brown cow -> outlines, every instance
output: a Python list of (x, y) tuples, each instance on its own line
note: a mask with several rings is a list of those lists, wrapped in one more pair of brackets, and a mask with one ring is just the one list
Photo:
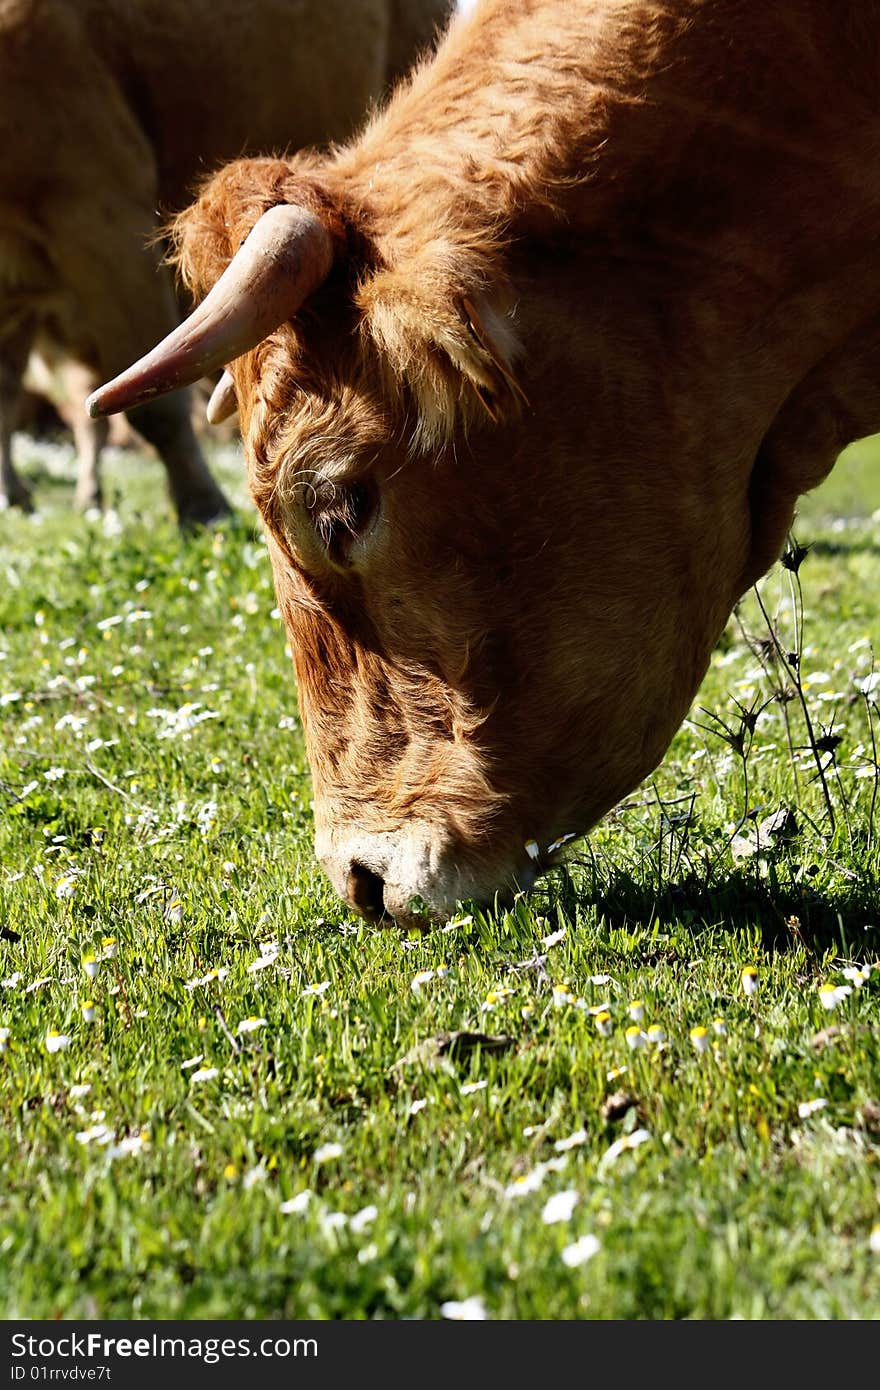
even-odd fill
[(279, 604), (291, 639), (314, 779), (317, 851), (338, 891), (367, 917), (410, 919), (414, 897), (440, 918), (459, 900), (530, 885), (563, 836), (584, 831), (656, 766), (690, 705), (734, 603), (781, 552), (798, 495), (821, 481), (846, 443), (880, 428), (880, 119), (880, 4), (815, 0), (482, 0), (356, 141), (332, 155), (236, 162), (219, 172), (177, 224), (180, 268), (197, 295), (214, 286), (185, 329), (99, 393), (91, 408), (108, 412), (229, 362), (241, 409), (251, 490), (265, 523)]
[[(167, 214), (186, 202), (193, 180), (227, 158), (347, 137), (387, 86), (430, 41), (449, 11), (449, 0), (154, 0), (0, 0), (0, 505), (29, 505), (28, 491), (12, 466), (11, 431), (24, 369), (37, 327), (47, 330), (94, 371), (91, 386), (121, 368), (177, 323), (180, 316), (156, 240), (157, 208)], [(207, 521), (228, 509), (202, 458), (184, 398), (146, 404), (131, 421), (156, 448), (167, 470), (172, 495), (183, 521)], [(80, 466), (77, 500), (82, 507), (99, 503), (98, 456), (103, 439), (93, 424), (91, 435), (77, 432)]]

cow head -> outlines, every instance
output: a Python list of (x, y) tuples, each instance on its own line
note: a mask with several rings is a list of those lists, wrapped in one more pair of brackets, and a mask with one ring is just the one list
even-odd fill
[(486, 902), (530, 885), (564, 839), (582, 833), (655, 767), (684, 716), (744, 578), (751, 538), (747, 488), (755, 442), (738, 441), (709, 479), (705, 459), (710, 429), (680, 408), (692, 363), (661, 356), (642, 288), (605, 267), (594, 275), (563, 249), (551, 261), (488, 278), (455, 273), (436, 244), (418, 264), (396, 262), (364, 208), (353, 211), (304, 159), (241, 161), (218, 173), (176, 225), (179, 268), (202, 305), (170, 339), (91, 400), (94, 414), (119, 409), (225, 366), (228, 370), (211, 406), (215, 419), (238, 403), (251, 491), (265, 524), (278, 601), (290, 638), (314, 784), (317, 853), (339, 893), (366, 918), (410, 921), (420, 902), (441, 919), (463, 898)]

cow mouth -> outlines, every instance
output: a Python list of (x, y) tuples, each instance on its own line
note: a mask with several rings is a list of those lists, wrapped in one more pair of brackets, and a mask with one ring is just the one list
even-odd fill
[(546, 865), (528, 864), (518, 876), (516, 883), (499, 888), (489, 897), (455, 899), (455, 903), (429, 903), (417, 894), (404, 903), (394, 902), (384, 879), (365, 864), (353, 861), (346, 876), (344, 898), (348, 906), (372, 925), (424, 929), (448, 921), (454, 912), (479, 908), (501, 911), (509, 909), (520, 894), (530, 892), (539, 876), (544, 872)]
[(447, 923), (455, 916), (472, 911), (504, 911), (519, 897), (530, 893), (538, 879), (556, 862), (557, 856), (531, 842), (484, 856), (423, 821), (389, 833), (322, 826), (316, 832), (316, 854), (336, 891), (348, 907), (370, 924), (416, 930)]

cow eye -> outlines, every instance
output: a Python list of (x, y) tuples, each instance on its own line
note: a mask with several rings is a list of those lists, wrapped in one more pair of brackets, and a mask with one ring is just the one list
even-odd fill
[(338, 563), (347, 563), (349, 551), (353, 543), (364, 533), (374, 513), (376, 501), (374, 490), (365, 481), (356, 481), (346, 485), (335, 484), (317, 491), (311, 511), (316, 529), (331, 559)]

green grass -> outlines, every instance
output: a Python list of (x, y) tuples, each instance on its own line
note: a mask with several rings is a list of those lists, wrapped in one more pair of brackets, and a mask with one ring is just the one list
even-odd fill
[[(876, 710), (855, 684), (870, 675), (880, 587), (880, 459), (873, 443), (850, 450), (824, 488), (804, 501), (795, 531), (811, 548), (796, 578), (803, 587), (802, 691), (827, 782), (824, 794), (798, 699), (769, 701), (780, 670), (763, 668), (742, 633), (768, 634), (753, 595), (728, 627), (696, 703), (661, 768), (511, 913), (472, 914), (419, 936), (369, 928), (344, 913), (312, 859), (310, 789), (290, 667), (263, 548), (232, 448), (217, 453), (215, 468), (241, 509), (226, 531), (183, 542), (172, 525), (156, 463), (119, 454), (106, 467), (118, 528), (72, 513), (69, 455), (23, 445), (41, 509), (36, 519), (0, 515), (0, 1027), (10, 1030), (0, 1060), (0, 1312), (7, 1318), (440, 1318), (442, 1304), (476, 1298), (494, 1319), (872, 1319), (880, 1316), (878, 1170), (880, 1092)], [(778, 565), (761, 588), (786, 650), (794, 649), (791, 572)], [(631, 1051), (625, 1037), (635, 999), (666, 1039)], [(570, 1266), (562, 1252), (586, 1235), (599, 1241), (593, 1257)], [(542, 1220), (549, 1197), (573, 1192), (567, 1220)], [(828, 1012), (817, 987), (828, 982), (852, 987)], [(68, 1048), (47, 1051), (50, 1030), (70, 1036)], [(757, 967), (757, 993), (743, 991), (745, 965)], [(873, 966), (859, 983), (841, 973), (855, 964)], [(692, 1027), (709, 1029), (705, 1053), (691, 1041)]]

